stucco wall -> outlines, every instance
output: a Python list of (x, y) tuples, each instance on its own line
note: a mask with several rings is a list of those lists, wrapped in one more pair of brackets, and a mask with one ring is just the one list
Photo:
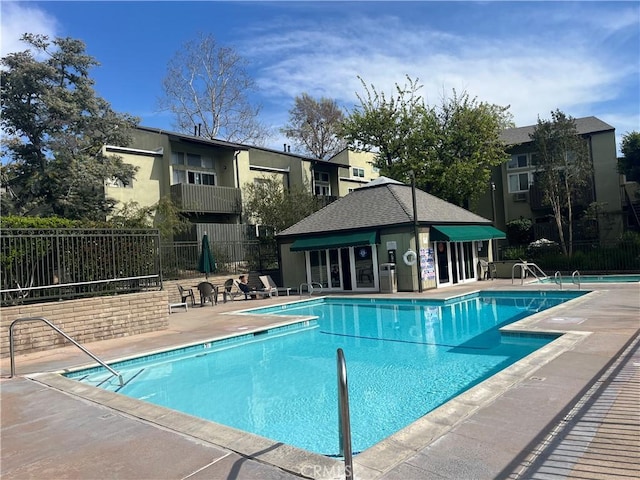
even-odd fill
[[(168, 294), (166, 290), (113, 296), (109, 296), (2, 308), (0, 324), (2, 331), (0, 343), (0, 357), (9, 357), (9, 326), (15, 319), (26, 317), (44, 317), (80, 344), (162, 330), (168, 328)], [(34, 322), (17, 323), (14, 327), (14, 346), (16, 355), (62, 347), (70, 344), (66, 339), (42, 322)]]
[(600, 241), (615, 241), (623, 231), (623, 220), (621, 214), (622, 201), (621, 200), (620, 177), (617, 171), (617, 158), (614, 132), (603, 132), (605, 133), (590, 135), (589, 140), (593, 162), (596, 201), (600, 204), (601, 211), (609, 213), (606, 219), (600, 219)]
[(117, 152), (109, 152), (106, 154), (120, 156), (125, 163), (139, 168), (132, 183), (131, 187), (115, 187), (107, 184), (106, 189), (106, 196), (119, 202), (116, 208), (120, 208), (126, 203), (132, 201), (137, 202), (140, 207), (149, 207), (157, 203), (160, 198), (160, 189), (165, 181), (163, 173), (163, 161), (162, 156), (154, 156), (141, 154)]

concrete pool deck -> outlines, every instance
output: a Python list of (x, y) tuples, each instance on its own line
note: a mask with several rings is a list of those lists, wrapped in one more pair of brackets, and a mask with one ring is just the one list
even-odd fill
[[(524, 319), (516, 327), (530, 330), (569, 332), (563, 338), (479, 385), (354, 458), (354, 474), (357, 479), (455, 479), (640, 478), (640, 356), (637, 350), (640, 325), (640, 286), (636, 284), (584, 285), (592, 293), (559, 307)], [(1, 359), (1, 453), (0, 474), (3, 479), (49, 478), (103, 479), (258, 479), (345, 478), (340, 462), (175, 412), (90, 387), (50, 373), (94, 363), (74, 346), (15, 357), (17, 377), (10, 379), (9, 359)], [(107, 361), (250, 331), (273, 324), (273, 318), (228, 314), (243, 308), (299, 300), (298, 295), (192, 309), (170, 315), (169, 330), (88, 344), (86, 348)], [(512, 285), (510, 280), (495, 280), (425, 292), (397, 294), (405, 298), (444, 298), (481, 289), (515, 290), (524, 289), (559, 290), (556, 285)]]

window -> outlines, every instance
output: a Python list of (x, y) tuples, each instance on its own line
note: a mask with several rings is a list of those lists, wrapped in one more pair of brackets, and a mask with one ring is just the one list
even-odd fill
[(188, 166), (197, 167), (201, 167), (202, 165), (201, 156), (197, 154), (187, 154), (187, 164)]
[(212, 157), (203, 156), (199, 154), (180, 152), (173, 152), (171, 161), (172, 165), (186, 165), (192, 167), (196, 167), (212, 169), (214, 168), (214, 162)]
[(514, 154), (511, 159), (507, 164), (507, 169), (525, 168), (529, 166), (528, 158), (529, 158), (528, 154)]
[(179, 170), (173, 169), (173, 184), (182, 184), (189, 183), (187, 184), (208, 185), (216, 186), (216, 178), (215, 174), (191, 171)]
[(325, 172), (314, 172), (314, 178), (316, 182), (323, 182), (328, 183), (329, 181), (329, 174)]
[(353, 177), (357, 177), (364, 178), (364, 169), (360, 168), (354, 168), (356, 167), (352, 168), (352, 175)]
[(189, 184), (206, 185), (216, 185), (215, 179), (215, 175), (199, 172), (187, 171), (187, 179)]
[(533, 183), (532, 173), (528, 172), (516, 174), (508, 174), (508, 183), (509, 193), (526, 192), (529, 190), (529, 186)]
[(172, 155), (172, 165), (184, 165), (184, 153), (182, 152), (173, 152)]
[(314, 172), (315, 187), (314, 191), (315, 195), (324, 196), (331, 196), (331, 190), (329, 182), (329, 174), (325, 172)]

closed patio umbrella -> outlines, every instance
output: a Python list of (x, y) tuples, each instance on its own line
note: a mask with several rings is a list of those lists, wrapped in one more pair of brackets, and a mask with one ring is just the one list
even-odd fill
[(205, 233), (202, 240), (202, 246), (198, 263), (198, 271), (205, 274), (205, 278), (208, 279), (208, 274), (215, 271), (215, 261), (212, 253), (210, 247), (207, 234)]

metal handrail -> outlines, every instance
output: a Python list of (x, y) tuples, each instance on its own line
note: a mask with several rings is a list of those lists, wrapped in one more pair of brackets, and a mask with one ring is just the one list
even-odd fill
[(537, 275), (536, 270), (542, 274), (543, 279), (548, 277), (537, 264), (525, 261), (516, 263), (512, 267), (512, 285), (514, 281), (514, 275), (516, 266), (521, 268), (521, 284), (525, 283), (524, 282), (525, 274), (528, 272), (532, 274), (538, 281), (542, 278)]
[[(575, 284), (577, 283), (579, 291), (581, 288), (581, 276), (579, 271), (577, 270), (575, 270), (572, 274), (572, 283)], [(576, 283), (576, 279), (577, 277), (577, 281)]]
[(12, 379), (15, 375), (14, 341), (13, 332), (14, 325), (20, 322), (33, 321), (42, 321), (48, 325), (54, 330), (75, 345), (118, 378), (120, 386), (124, 385), (122, 375), (110, 367), (96, 356), (69, 336), (56, 326), (44, 317), (24, 317), (16, 319), (12, 322), (9, 328), (10, 356), (11, 374)]
[[(298, 291), (299, 291), (299, 295), (302, 296), (303, 291), (302, 293), (303, 286), (307, 288), (308, 295), (311, 296), (316, 288), (320, 289), (320, 293), (322, 293), (323, 287), (321, 283), (317, 282), (311, 282), (309, 283), (304, 283), (300, 284)], [(318, 287), (314, 288), (314, 285)]]
[(338, 388), (339, 428), (339, 454), (344, 457), (345, 469), (345, 479), (349, 480), (353, 478), (353, 462), (350, 423), (348, 388), (346, 365), (343, 350), (339, 347), (337, 350), (337, 366)]
[(560, 286), (560, 290), (564, 289), (563, 288), (562, 283), (562, 276), (560, 271), (556, 271), (554, 275), (554, 283), (558, 284)]

